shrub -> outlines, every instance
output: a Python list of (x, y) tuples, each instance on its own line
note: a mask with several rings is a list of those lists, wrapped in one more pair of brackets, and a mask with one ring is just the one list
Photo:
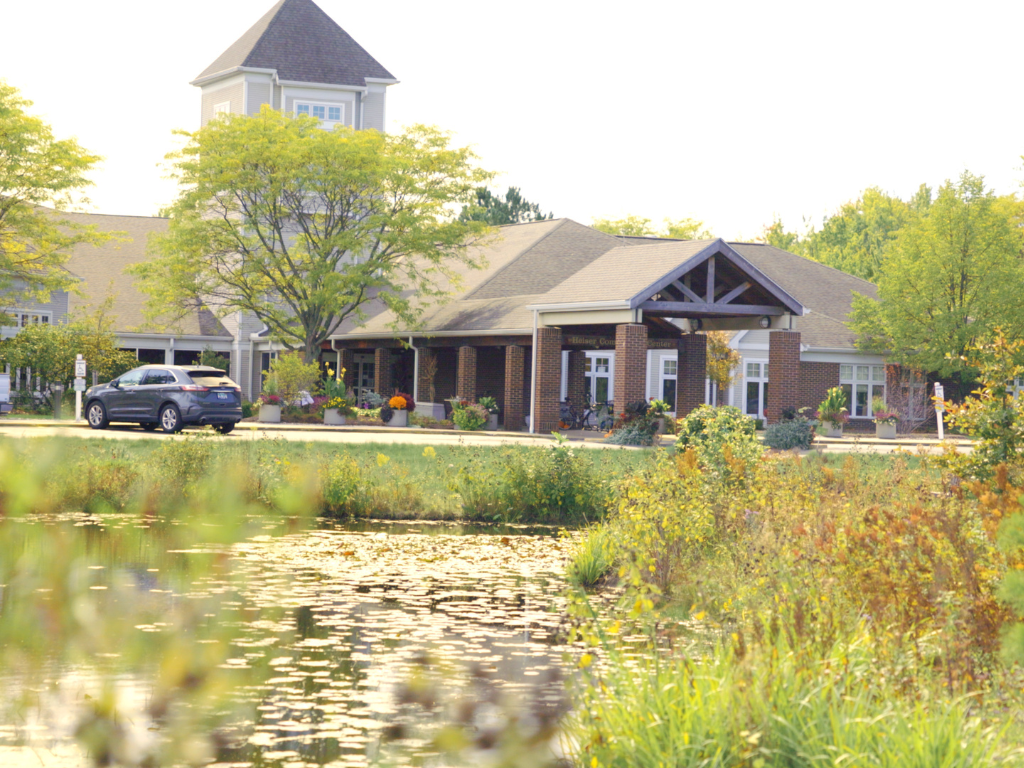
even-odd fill
[(607, 438), (607, 442), (611, 444), (631, 446), (650, 446), (654, 444), (657, 426), (654, 420), (645, 416), (633, 419), (611, 433)]
[(230, 363), (229, 358), (213, 350), (210, 345), (205, 346), (200, 355), (199, 364), (203, 366), (207, 366), (228, 372), (230, 367)]
[(241, 406), (243, 418), (248, 418), (253, 416), (256, 408), (255, 404), (252, 402), (244, 399)]
[(350, 456), (346, 454), (339, 454), (322, 464), (318, 474), (323, 512), (327, 514), (340, 514), (350, 511), (349, 505), (360, 486), (361, 474), (358, 463)]
[(798, 418), (793, 420), (779, 422), (768, 426), (764, 436), (764, 443), (767, 447), (780, 450), (801, 449), (809, 449), (814, 436), (813, 424), (809, 420)]
[(822, 422), (827, 423), (837, 428), (848, 422), (849, 418), (847, 408), (848, 404), (846, 394), (842, 387), (837, 386), (829, 389), (824, 400), (820, 404), (815, 417)]
[(566, 573), (569, 582), (584, 588), (594, 587), (611, 568), (613, 564), (608, 538), (608, 528), (593, 528), (588, 531), (586, 536), (577, 543), (573, 551)]
[(318, 362), (304, 363), (301, 355), (295, 351), (279, 355), (276, 359), (271, 361), (270, 369), (264, 374), (266, 381), (273, 380), (278, 388), (278, 393), (286, 403), (293, 404), (299, 400), (301, 393), (316, 394), (321, 388), (321, 372)]
[(682, 452), (692, 449), (703, 467), (718, 473), (729, 474), (738, 468), (737, 461), (749, 464), (756, 462), (762, 451), (756, 437), (754, 421), (735, 407), (729, 406), (715, 407), (704, 404), (677, 422), (677, 451)]
[(478, 404), (470, 404), (453, 409), (452, 420), (459, 429), (469, 431), (476, 431), (483, 430), (487, 425), (489, 421), (489, 413), (487, 409)]

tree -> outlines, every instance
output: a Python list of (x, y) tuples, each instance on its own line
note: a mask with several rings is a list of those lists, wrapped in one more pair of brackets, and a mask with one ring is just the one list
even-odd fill
[(509, 187), (504, 197), (496, 196), (486, 187), (478, 187), (475, 191), (476, 199), (475, 204), (463, 207), (459, 217), (461, 221), (478, 221), (494, 226), (498, 226), (553, 219), (553, 213), (544, 214), (538, 204), (527, 201), (523, 198), (518, 187)]
[(653, 227), (650, 219), (633, 215), (629, 215), (621, 219), (594, 219), (591, 224), (593, 228), (606, 233), (618, 236), (649, 237), (660, 237), (680, 239), (709, 239), (713, 237), (702, 221), (690, 218), (684, 218), (676, 220), (668, 219), (664, 220), (664, 229), (660, 231)]
[(59, 212), (74, 205), (87, 202), (81, 191), (92, 184), (86, 175), (100, 159), (84, 150), (74, 139), (56, 140), (49, 125), (24, 111), (33, 103), (21, 97), (15, 88), (0, 79), (0, 289), (9, 305), (21, 299), (47, 301), (51, 291), (66, 289), (75, 284), (75, 278), (63, 268), (73, 246), (81, 243), (102, 244), (115, 235), (74, 223), (61, 216)]
[(741, 358), (738, 351), (729, 346), (729, 336), (725, 332), (717, 331), (707, 332), (707, 376), (715, 385), (719, 393), (725, 392), (732, 383), (739, 372)]
[(476, 187), (491, 176), (473, 165), (474, 155), (466, 148), (450, 148), (448, 135), (433, 127), (416, 126), (396, 135), (346, 129), (322, 130), (314, 117), (286, 116), (265, 106), (258, 116), (224, 115), (192, 134), (183, 150), (167, 155), (181, 188), (177, 200), (164, 212), (170, 219), (168, 230), (150, 243), (158, 257), (130, 268), (149, 295), (149, 316), (169, 322), (203, 304), (221, 316), (236, 311), (250, 312), (267, 325), (272, 338), (312, 362), (324, 341), (346, 320), (362, 321), (366, 302), (378, 298), (395, 314), (395, 326), (412, 327), (429, 304), (443, 300), (460, 281), (455, 265), (482, 266), (470, 246), (490, 231), (484, 222), (460, 221), (452, 212), (454, 205), (471, 201)]
[(851, 325), (859, 335), (858, 346), (865, 350), (885, 353), (891, 361), (958, 381), (962, 395), (966, 394), (973, 370), (965, 358), (968, 349), (989, 338), (999, 325), (1016, 337), (1024, 333), (1024, 265), (1021, 260), (1022, 238), (1019, 223), (1019, 202), (1012, 196), (998, 197), (984, 187), (984, 179), (965, 172), (957, 182), (946, 181), (932, 204), (908, 223), (899, 233), (881, 267), (879, 278), (879, 302), (859, 295), (855, 298)]
[(211, 346), (207, 345), (202, 351), (199, 360), (199, 364), (203, 366), (207, 366), (225, 371), (229, 371), (230, 361), (227, 357), (213, 350)]
[(0, 364), (8, 364), (13, 369), (31, 369), (32, 378), (39, 377), (42, 397), (51, 404), (52, 392), (59, 386), (67, 390), (72, 387), (75, 376), (75, 362), (78, 354), (82, 354), (90, 371), (95, 372), (101, 381), (111, 380), (137, 365), (136, 354), (119, 349), (117, 340), (113, 333), (92, 327), (90, 323), (83, 321), (70, 324), (34, 324), (21, 329), (17, 335), (0, 343)]

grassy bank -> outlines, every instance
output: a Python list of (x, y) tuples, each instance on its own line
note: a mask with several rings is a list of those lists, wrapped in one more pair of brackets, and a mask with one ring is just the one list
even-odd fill
[(428, 447), (394, 444), (364, 444), (347, 446), (268, 439), (223, 443), (198, 433), (183, 440), (139, 440), (116, 442), (101, 439), (37, 438), (2, 442), (22, 462), (50, 461), (57, 455), (47, 481), (56, 509), (123, 510), (156, 487), (184, 494), (207, 478), (229, 474), (243, 478), (246, 497), (273, 506), (276, 496), (297, 485), (312, 485), (317, 514), (395, 519), (420, 518), (517, 523), (586, 524), (603, 518), (615, 482), (650, 460), (650, 454), (630, 451), (587, 451), (565, 446), (448, 446)]

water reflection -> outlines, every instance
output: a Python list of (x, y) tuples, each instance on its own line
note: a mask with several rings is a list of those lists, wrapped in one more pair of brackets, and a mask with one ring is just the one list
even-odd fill
[[(564, 711), (561, 576), (570, 541), (550, 529), (458, 527), (427, 524), (361, 523), (347, 527), (324, 523), (317, 529), (276, 537), (277, 520), (258, 523), (267, 530), (234, 547), (230, 561), (218, 547), (182, 549), (165, 524), (135, 523), (137, 534), (113, 543), (103, 529), (128, 522), (77, 518), (63, 522), (89, 529), (79, 554), (95, 563), (95, 573), (118, 580), (119, 589), (103, 595), (105, 609), (116, 613), (120, 599), (147, 603), (146, 619), (125, 630), (138, 637), (160, 635), (164, 614), (183, 603), (202, 605), (205, 632), (221, 631), (231, 648), (217, 664), (244, 719), (222, 706), (216, 753), (217, 764), (264, 766), (367, 765), (377, 761), (406, 765), (436, 764), (433, 727), (451, 719), (468, 725), (479, 746), (486, 747), (490, 727), (509, 716), (508, 701), (518, 702), (522, 728), (542, 734)], [(41, 746), (36, 765), (76, 765), (88, 762), (82, 752), (69, 749), (70, 729), (56, 726), (54, 702), (36, 697), (32, 727), (12, 728), (10, 712), (0, 732), (0, 765), (14, 764), (19, 745)], [(137, 665), (119, 684), (142, 711), (151, 711), (161, 660)], [(44, 687), (66, 690), (82, 669), (74, 658), (56, 654), (42, 678)], [(160, 731), (160, 717), (152, 717), (145, 727)], [(25, 525), (55, 524), (39, 518)], [(209, 566), (220, 562), (230, 575)]]

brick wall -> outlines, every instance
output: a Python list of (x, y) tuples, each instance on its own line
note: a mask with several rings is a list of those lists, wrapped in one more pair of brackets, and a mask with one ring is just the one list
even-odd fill
[(502, 410), (504, 428), (511, 431), (521, 431), (525, 412), (529, 405), (526, 395), (528, 391), (528, 378), (526, 378), (526, 348), (515, 345), (506, 346), (504, 351), (505, 359), (504, 405)]
[(677, 418), (687, 415), (705, 402), (705, 382), (707, 371), (707, 337), (702, 334), (691, 333), (680, 337), (678, 344), (677, 386), (677, 405), (676, 414)]
[(498, 347), (478, 347), (477, 354), (476, 400), (484, 396), (494, 397), (499, 405), (499, 413), (504, 412), (505, 358), (504, 348)]
[(578, 409), (583, 407), (586, 400), (586, 379), (585, 375), (586, 353), (581, 350), (569, 351), (567, 371), (567, 397)]
[(647, 328), (644, 324), (621, 324), (616, 327), (614, 379), (614, 399), (616, 411), (621, 413), (628, 403), (646, 399)]
[(828, 389), (839, 385), (840, 363), (802, 362), (800, 366), (800, 378), (799, 397), (796, 408), (808, 407), (812, 409), (806, 415), (811, 416), (821, 402), (825, 399)]
[[(450, 398), (455, 397), (457, 381), (457, 350), (452, 348), (438, 348), (435, 352), (438, 362), (438, 371), (435, 382), (437, 402), (442, 403)], [(446, 412), (450, 410), (450, 406), (446, 406)]]
[(374, 363), (375, 383), (374, 388), (376, 393), (386, 398), (390, 398), (392, 394), (391, 365), (391, 350), (386, 348), (379, 348), (374, 350)]
[(355, 362), (355, 351), (351, 349), (343, 349), (339, 351), (339, 364), (344, 370), (343, 381), (347, 389), (356, 386), (356, 380), (357, 370)]
[(770, 331), (769, 336), (769, 381), (767, 399), (767, 423), (775, 423), (780, 420), (782, 409), (789, 407), (798, 407), (801, 391), (800, 333), (792, 331)]
[(560, 413), (561, 351), (561, 328), (538, 328), (537, 332), (535, 413), (536, 423), (533, 430), (539, 434), (546, 434), (558, 429)]
[(456, 392), (458, 397), (471, 401), (476, 401), (477, 377), (477, 348), (468, 346), (463, 346), (458, 349)]

